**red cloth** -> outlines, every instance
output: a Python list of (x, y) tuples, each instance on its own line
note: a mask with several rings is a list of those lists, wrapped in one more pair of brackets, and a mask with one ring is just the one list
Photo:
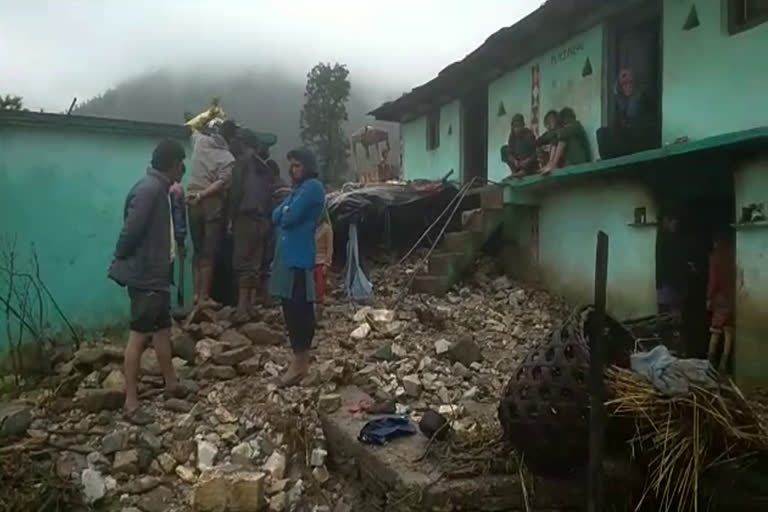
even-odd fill
[(327, 283), (327, 278), (328, 266), (321, 264), (314, 266), (314, 277), (315, 287), (316, 303), (323, 305), (325, 301)]
[(733, 251), (728, 246), (720, 245), (712, 250), (709, 260), (709, 272), (707, 298), (710, 304), (712, 315), (711, 328), (731, 327), (733, 323), (733, 317), (735, 290), (735, 260)]

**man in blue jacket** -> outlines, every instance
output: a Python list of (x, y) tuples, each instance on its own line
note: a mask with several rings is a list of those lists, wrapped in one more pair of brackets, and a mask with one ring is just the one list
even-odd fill
[(294, 357), (291, 366), (281, 380), (283, 386), (297, 385), (308, 373), (310, 349), (315, 332), (315, 318), (314, 309), (315, 295), (313, 273), (316, 253), (315, 232), (325, 204), (325, 193), (322, 185), (317, 178), (317, 163), (313, 154), (305, 149), (297, 149), (288, 153), (290, 172), (294, 188), (290, 196), (275, 209), (272, 216), (273, 223), (279, 228), (274, 259), (274, 269), (270, 284), (271, 295), (282, 301), (284, 316)]
[(176, 253), (169, 190), (173, 183), (178, 182), (183, 174), (185, 153), (183, 147), (175, 141), (166, 140), (160, 143), (153, 152), (151, 164), (144, 177), (137, 182), (128, 193), (124, 207), (124, 223), (115, 248), (114, 257), (109, 269), (109, 277), (122, 286), (127, 287), (130, 300), (130, 332), (124, 358), (124, 370), (126, 382), (126, 399), (124, 411), (128, 420), (138, 424), (150, 423), (153, 419), (138, 409), (137, 382), (141, 357), (148, 340), (152, 341), (165, 382), (165, 391), (167, 396), (178, 396), (183, 394), (172, 365), (170, 336), (171, 318), (170, 284), (171, 280), (171, 264)]

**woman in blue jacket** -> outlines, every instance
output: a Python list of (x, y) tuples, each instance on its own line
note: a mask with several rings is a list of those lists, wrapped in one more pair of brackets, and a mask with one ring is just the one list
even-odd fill
[(325, 194), (323, 186), (317, 178), (317, 163), (313, 153), (305, 149), (296, 149), (288, 153), (293, 190), (290, 196), (273, 211), (272, 219), (277, 228), (273, 273), (270, 283), (270, 294), (282, 302), (283, 312), (294, 356), (291, 366), (281, 380), (283, 387), (296, 385), (308, 374), (309, 352), (315, 332), (315, 320), (314, 307), (315, 295), (313, 273), (315, 262), (315, 231), (325, 203)]

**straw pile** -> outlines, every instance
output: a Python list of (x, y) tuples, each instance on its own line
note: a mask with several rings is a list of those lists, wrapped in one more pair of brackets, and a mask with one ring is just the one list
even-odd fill
[(645, 378), (626, 369), (614, 367), (608, 371), (608, 386), (611, 398), (607, 403), (608, 413), (615, 417), (634, 420), (634, 435), (630, 441), (633, 455), (647, 461), (648, 472), (645, 491), (637, 509), (651, 493), (655, 496), (661, 510), (699, 510), (700, 478), (705, 471), (726, 463), (736, 463), (760, 452), (768, 453), (768, 429), (753, 404), (746, 399), (738, 388), (731, 382), (714, 391), (693, 386), (687, 395), (670, 397), (660, 393)]

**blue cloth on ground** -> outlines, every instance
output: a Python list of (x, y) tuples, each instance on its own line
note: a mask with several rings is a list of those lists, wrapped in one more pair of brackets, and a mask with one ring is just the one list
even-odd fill
[(696, 385), (707, 388), (716, 388), (718, 384), (715, 370), (707, 360), (699, 359), (680, 359), (672, 355), (665, 346), (659, 345), (650, 351), (631, 354), (631, 367), (633, 371), (647, 378), (658, 391), (670, 396), (688, 394), (691, 385)]
[(413, 435), (417, 432), (415, 426), (411, 424), (408, 418), (403, 416), (386, 416), (369, 421), (365, 424), (359, 433), (358, 440), (363, 443), (372, 445), (381, 446), (397, 438)]

